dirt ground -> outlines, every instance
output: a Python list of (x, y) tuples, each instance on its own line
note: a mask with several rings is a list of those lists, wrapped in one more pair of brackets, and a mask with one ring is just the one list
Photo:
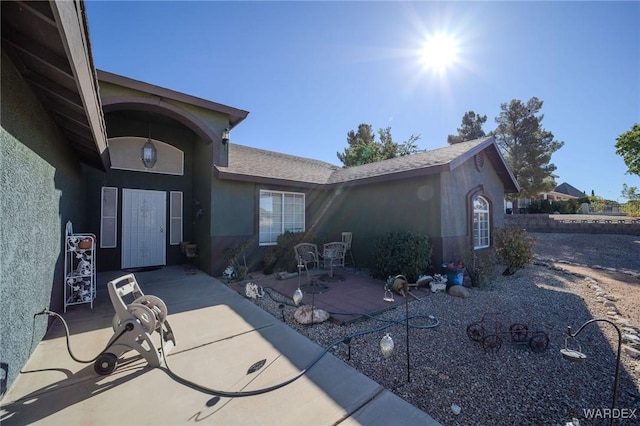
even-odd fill
[[(531, 233), (537, 240), (534, 250), (536, 257), (546, 260), (553, 259), (550, 263), (555, 267), (596, 280), (605, 292), (616, 298), (615, 304), (619, 312), (637, 326), (640, 326), (640, 236), (628, 235), (559, 234)], [(635, 272), (636, 276), (621, 271)]]

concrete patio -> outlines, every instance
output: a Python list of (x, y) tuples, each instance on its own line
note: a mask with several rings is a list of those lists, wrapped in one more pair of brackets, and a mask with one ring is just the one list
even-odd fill
[[(118, 368), (110, 375), (100, 376), (95, 373), (93, 363), (83, 364), (73, 361), (67, 351), (62, 324), (57, 320), (43, 341), (39, 342), (21, 373), (4, 397), (0, 406), (0, 420), (3, 425), (46, 424), (99, 424), (104, 425), (183, 424), (195, 422), (230, 425), (294, 425), (375, 424), (438, 425), (429, 415), (404, 401), (329, 353), (323, 356), (300, 377), (287, 385), (255, 396), (230, 398), (217, 395), (216, 391), (234, 392), (258, 390), (278, 385), (293, 378), (323, 353), (323, 349), (215, 279), (199, 271), (189, 274), (181, 267), (166, 267), (159, 270), (135, 273), (143, 293), (160, 297), (168, 307), (168, 318), (176, 338), (176, 346), (167, 356), (172, 372), (183, 378), (213, 390), (207, 393), (173, 379), (164, 364), (159, 368), (152, 368), (133, 350), (120, 357)], [(125, 273), (118, 271), (99, 274), (97, 299), (92, 310), (86, 305), (71, 307), (64, 316), (71, 331), (70, 346), (77, 358), (88, 360), (100, 353), (113, 333), (111, 325), (114, 311), (106, 290), (106, 282)], [(39, 316), (34, 321), (45, 321), (45, 316)]]

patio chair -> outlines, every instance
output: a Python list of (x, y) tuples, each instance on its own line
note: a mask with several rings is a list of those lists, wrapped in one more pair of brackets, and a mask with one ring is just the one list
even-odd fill
[(356, 266), (352, 254), (351, 250), (352, 238), (352, 232), (342, 232), (342, 242), (346, 244), (342, 267), (346, 266), (348, 261), (355, 269)]
[(294, 246), (294, 251), (296, 260), (298, 265), (303, 265), (307, 275), (307, 279), (309, 280), (309, 264), (311, 264), (311, 268), (319, 269), (319, 256), (317, 246), (316, 244), (308, 243), (301, 243)]
[(323, 267), (329, 267), (330, 271), (329, 276), (333, 277), (333, 270), (334, 266), (344, 266), (344, 259), (346, 247), (347, 245), (342, 242), (331, 242), (323, 245), (323, 251), (321, 257), (322, 257)]

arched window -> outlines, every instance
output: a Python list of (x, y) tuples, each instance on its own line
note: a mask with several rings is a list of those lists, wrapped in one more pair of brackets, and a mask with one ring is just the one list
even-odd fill
[(473, 216), (473, 239), (474, 249), (479, 249), (489, 247), (490, 243), (490, 228), (489, 203), (483, 196), (478, 196), (473, 199), (473, 207), (474, 211)]

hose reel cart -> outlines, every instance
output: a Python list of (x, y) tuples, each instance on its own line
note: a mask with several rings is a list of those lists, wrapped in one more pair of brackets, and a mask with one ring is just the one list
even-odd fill
[[(135, 350), (145, 359), (150, 366), (157, 367), (161, 366), (162, 349), (165, 356), (175, 345), (175, 339), (170, 325), (167, 319), (167, 309), (165, 304), (159, 297), (143, 294), (133, 274), (128, 274), (107, 283), (108, 292), (116, 313), (113, 318), (112, 323), (114, 333), (109, 342), (106, 350), (95, 360), (94, 369), (99, 375), (108, 375), (116, 369), (119, 357), (128, 351)], [(154, 341), (154, 331), (159, 334), (161, 339), (155, 339), (162, 344), (158, 347)], [(127, 305), (124, 300), (125, 297), (133, 301)]]

